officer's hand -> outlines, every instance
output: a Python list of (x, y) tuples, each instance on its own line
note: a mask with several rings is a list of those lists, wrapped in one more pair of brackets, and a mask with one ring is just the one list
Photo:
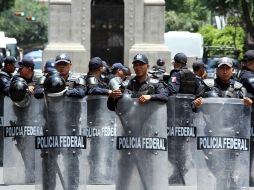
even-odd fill
[(203, 101), (202, 97), (198, 97), (200, 98), (195, 99), (193, 102), (196, 108), (200, 108), (202, 106), (203, 102)]
[(29, 94), (33, 94), (34, 90), (34, 86), (28, 86), (28, 90)]
[(151, 98), (151, 96), (149, 95), (143, 95), (139, 97), (139, 103), (142, 104), (150, 100)]
[(253, 101), (249, 98), (248, 97), (244, 97), (243, 99), (244, 101), (244, 105), (249, 107), (252, 106)]
[(118, 98), (122, 96), (122, 94), (121, 90), (114, 90), (110, 92), (109, 93), (109, 97), (114, 98)]

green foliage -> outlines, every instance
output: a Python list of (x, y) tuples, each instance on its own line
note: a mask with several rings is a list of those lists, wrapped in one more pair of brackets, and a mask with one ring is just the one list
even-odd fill
[(208, 17), (209, 13), (204, 6), (200, 4), (199, 0), (179, 0), (181, 1), (173, 0), (166, 0), (166, 10), (168, 10), (166, 13), (165, 17), (166, 25), (166, 31), (181, 30), (195, 32), (197, 32), (200, 26), (201, 26), (208, 21)]
[(0, 0), (0, 12), (5, 11), (3, 10), (8, 10), (10, 8), (14, 5), (14, 0)]
[(245, 35), (244, 31), (241, 27), (227, 26), (223, 29), (220, 30), (210, 25), (206, 25), (202, 27), (201, 27), (199, 31), (203, 36), (204, 38), (204, 44), (207, 46), (217, 46), (230, 47), (234, 47), (242, 52), (243, 52), (244, 45), (244, 41)]
[[(47, 31), (48, 11), (47, 4), (40, 4), (35, 0), (29, 0), (31, 1), (23, 0), (16, 0), (14, 7), (7, 11), (3, 11), (0, 15), (0, 30), (5, 32), (7, 37), (15, 37), (19, 43), (22, 48), (30, 48), (34, 46), (42, 46), (47, 40)], [(23, 17), (19, 17), (14, 15), (15, 11), (23, 11), (26, 15)], [(35, 17), (35, 21), (30, 21), (26, 20), (25, 16), (31, 16)]]

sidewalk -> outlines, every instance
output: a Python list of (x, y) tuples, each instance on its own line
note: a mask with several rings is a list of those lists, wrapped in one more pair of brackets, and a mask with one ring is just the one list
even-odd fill
[[(35, 186), (33, 185), (10, 185), (8, 186), (3, 184), (3, 177), (2, 173), (3, 171), (2, 167), (0, 167), (0, 190), (35, 190)], [(115, 186), (113, 185), (88, 185), (86, 190), (115, 190)], [(171, 186), (170, 185), (169, 190), (196, 190), (196, 188), (195, 187), (191, 187), (175, 186)], [(254, 187), (250, 188), (248, 189), (250, 190), (254, 190)]]

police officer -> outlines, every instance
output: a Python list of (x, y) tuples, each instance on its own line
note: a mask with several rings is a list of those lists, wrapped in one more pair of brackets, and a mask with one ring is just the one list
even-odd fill
[(246, 90), (241, 83), (238, 82), (233, 79), (232, 80), (233, 70), (233, 64), (232, 59), (231, 59), (227, 57), (222, 57), (224, 58), (220, 58), (219, 63), (217, 67), (216, 73), (217, 77), (216, 79), (205, 79), (204, 82), (206, 85), (203, 90), (202, 96), (198, 98), (193, 102), (195, 107), (198, 108), (202, 106), (203, 102), (202, 97), (218, 97), (233, 98), (241, 98), (244, 100), (244, 104), (247, 106), (251, 106), (252, 105), (252, 101), (250, 98), (246, 97)]
[(65, 80), (66, 81), (66, 85), (68, 88), (67, 92), (66, 90), (66, 95), (70, 97), (74, 97), (83, 98), (85, 95), (86, 88), (85, 87), (85, 82), (81, 75), (72, 73), (70, 72), (72, 65), (70, 57), (67, 54), (63, 53), (58, 55), (57, 54), (55, 61), (55, 67), (56, 69)]
[(111, 68), (112, 72), (112, 74), (115, 76), (111, 78), (109, 82), (109, 88), (113, 90), (115, 89), (119, 89), (122, 85), (122, 88), (128, 84), (127, 76), (126, 75), (128, 72), (127, 68), (122, 65), (122, 63), (114, 63)]
[(20, 77), (24, 79), (28, 85), (29, 93), (32, 94), (34, 93), (34, 88), (35, 84), (38, 79), (35, 78), (34, 73), (34, 63), (32, 59), (28, 58), (23, 58), (21, 62), (18, 63), (19, 67), (18, 65), (19, 71), (18, 69), (18, 74), (13, 77), (13, 79), (14, 81), (16, 77)]
[(37, 80), (36, 83), (34, 91), (34, 97), (40, 99), (38, 98), (43, 98), (44, 93), (44, 89), (43, 85), (46, 78), (46, 76), (48, 73), (56, 71), (55, 66), (55, 61), (54, 59), (50, 59), (45, 63), (43, 71), (44, 75)]
[[(164, 85), (159, 81), (158, 80), (154, 81), (151, 77), (148, 77), (148, 73), (149, 65), (148, 58), (143, 54), (136, 54), (134, 58), (132, 63), (136, 76), (132, 79), (130, 81), (126, 88), (126, 89), (132, 93), (132, 97), (137, 98), (138, 98), (140, 104), (143, 104), (151, 100), (155, 100), (162, 101), (166, 102), (168, 98), (168, 92)], [(108, 100), (108, 108), (113, 111), (115, 110), (115, 107), (117, 103), (117, 98), (121, 98), (122, 94), (121, 90), (114, 90)]]
[[(239, 81), (243, 84), (246, 89), (248, 93), (248, 95), (247, 96), (251, 98), (253, 101), (254, 95), (254, 50), (249, 50), (247, 51), (246, 51), (243, 57), (242, 65), (242, 69), (240, 72), (239, 77)], [(254, 177), (253, 173), (254, 161), (253, 163), (254, 157), (254, 152), (253, 148), (250, 148), (250, 186), (253, 186), (254, 184)], [(254, 114), (252, 111), (251, 116), (251, 126), (253, 130), (254, 122)], [(253, 147), (253, 134), (251, 134), (250, 147)]]
[(101, 76), (104, 71), (104, 67), (102, 59), (98, 57), (94, 57), (90, 59), (88, 67), (89, 67), (89, 70), (86, 77), (85, 78), (87, 90), (87, 95), (111, 95), (112, 91), (112, 90), (109, 89), (108, 84), (104, 82), (101, 78)]
[(174, 68), (170, 73), (170, 78), (168, 82), (169, 84), (171, 83), (174, 87), (178, 94), (179, 93), (188, 94), (192, 94), (198, 96), (199, 92), (199, 84), (196, 78), (194, 73), (189, 70), (188, 69), (186, 65), (187, 63), (187, 56), (183, 53), (177, 53), (174, 57), (174, 62), (173, 60)]
[(252, 97), (254, 96), (254, 50), (248, 50), (244, 55), (242, 65), (243, 63), (242, 71), (241, 71), (239, 76), (239, 80), (243, 85), (246, 89), (249, 94), (249, 95), (247, 96)]
[(202, 60), (200, 59), (196, 59), (198, 60), (194, 61), (192, 66), (194, 74), (197, 76), (195, 77), (199, 79), (203, 79), (207, 78), (206, 66)]
[(16, 58), (12, 56), (7, 56), (4, 60), (4, 66), (0, 73), (0, 93), (1, 93), (8, 96), (9, 94), (9, 88), (11, 79), (14, 72), (16, 68), (15, 66), (16, 60)]

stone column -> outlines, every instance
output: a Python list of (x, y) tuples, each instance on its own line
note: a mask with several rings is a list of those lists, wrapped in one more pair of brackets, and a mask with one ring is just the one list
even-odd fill
[(134, 56), (138, 53), (143, 53), (147, 55), (151, 66), (155, 65), (158, 58), (164, 58), (166, 62), (167, 71), (169, 72), (169, 67), (171, 60), (170, 53), (164, 42), (165, 21), (164, 17), (165, 11), (165, 0), (144, 0), (142, 1), (136, 2), (137, 4), (141, 2), (143, 3), (143, 9), (136, 9), (135, 16), (135, 43), (131, 48), (129, 52), (129, 65), (131, 65), (132, 60)]
[(67, 53), (71, 57), (73, 65), (72, 70), (74, 72), (86, 72), (89, 59), (90, 55), (90, 51), (87, 51), (85, 44), (87, 37), (90, 33), (85, 30), (86, 20), (86, 4), (87, 0), (49, 0), (49, 18), (48, 39), (49, 41), (45, 48), (43, 56), (43, 62), (50, 58), (55, 58), (57, 54), (62, 53)]

